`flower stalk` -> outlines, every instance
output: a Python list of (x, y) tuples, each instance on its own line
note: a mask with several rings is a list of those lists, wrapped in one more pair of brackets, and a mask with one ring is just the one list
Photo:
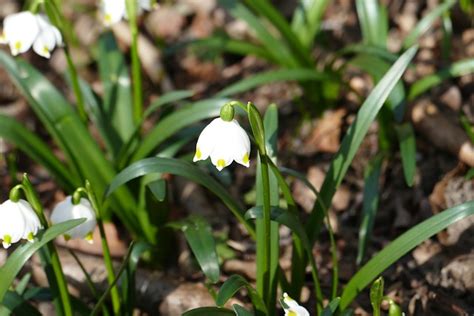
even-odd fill
[[(59, 297), (54, 300), (55, 304), (59, 310), (62, 310), (65, 316), (73, 316), (73, 311), (65, 277), (62, 268), (57, 250), (53, 242), (48, 242), (46, 251), (42, 251), (41, 257), (44, 259), (49, 257), (49, 260), (52, 267), (54, 279), (48, 272), (48, 278), (49, 282), (55, 282), (56, 288), (52, 285), (53, 291), (56, 290), (59, 292)], [(46, 229), (50, 226), (44, 214), (44, 210), (38, 196), (26, 174), (24, 174), (21, 187), (25, 194), (27, 199), (38, 216), (43, 227)]]
[(84, 192), (91, 203), (92, 207), (96, 212), (96, 219), (100, 234), (103, 252), (104, 261), (107, 272), (107, 278), (110, 286), (113, 286), (111, 290), (111, 296), (114, 315), (120, 314), (120, 310), (121, 306), (120, 301), (120, 297), (117, 286), (114, 285), (116, 282), (116, 276), (114, 270), (106, 235), (101, 214), (101, 206), (95, 194), (89, 181), (86, 181), (85, 188), (80, 188), (75, 192)]
[(143, 109), (142, 98), (142, 88), (141, 67), (138, 52), (138, 39), (137, 12), (137, 0), (126, 0), (126, 6), (127, 14), (129, 19), (129, 23), (132, 41), (131, 44), (132, 77), (133, 91), (133, 115), (135, 123), (137, 124), (141, 121)]

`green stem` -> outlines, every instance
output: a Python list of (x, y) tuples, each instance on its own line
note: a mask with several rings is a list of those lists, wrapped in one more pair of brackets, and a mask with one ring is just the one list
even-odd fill
[(138, 124), (141, 120), (143, 114), (142, 93), (142, 88), (141, 67), (138, 52), (138, 32), (136, 11), (136, 0), (126, 0), (127, 13), (129, 18), (129, 23), (132, 41), (131, 44), (132, 77), (133, 89), (133, 113), (134, 121)]
[(79, 115), (84, 123), (86, 123), (88, 118), (87, 119), (87, 114), (85, 109), (84, 100), (81, 89), (80, 88), (78, 75), (77, 70), (72, 60), (69, 50), (70, 49), (66, 46), (64, 49), (66, 57), (69, 70), (73, 89), (76, 99), (77, 108)]
[[(53, 242), (48, 242), (47, 247), (50, 254), (50, 263), (53, 269), (53, 273), (55, 278), (55, 282), (61, 300), (56, 305), (62, 307), (65, 316), (73, 316), (73, 312), (66, 280), (64, 276), (59, 256)], [(24, 174), (22, 184), (27, 200), (28, 200), (37, 214), (44, 229), (48, 229), (49, 224), (45, 216), (43, 207), (35, 190), (26, 174)], [(49, 280), (49, 282), (54, 284), (54, 281)]]
[[(261, 152), (260, 155), (261, 171), (263, 191), (263, 211), (264, 233), (264, 237), (265, 239), (263, 252), (264, 254), (264, 264), (262, 268), (263, 278), (263, 291), (262, 295), (267, 305), (270, 300), (270, 280), (271, 246), (271, 219), (270, 192), (269, 177), (268, 162), (268, 158), (265, 152)], [(270, 306), (267, 306), (267, 310), (270, 310)]]
[(107, 272), (107, 277), (109, 284), (112, 288), (111, 289), (111, 295), (113, 310), (115, 315), (120, 314), (120, 309), (121, 307), (119, 294), (118, 289), (115, 285), (116, 276), (115, 275), (112, 260), (102, 219), (101, 214), (101, 209), (98, 201), (91, 187), (90, 183), (86, 180), (86, 188), (88, 195), (88, 197), (92, 205), (96, 212), (96, 219), (101, 237), (101, 241), (103, 252), (104, 261)]

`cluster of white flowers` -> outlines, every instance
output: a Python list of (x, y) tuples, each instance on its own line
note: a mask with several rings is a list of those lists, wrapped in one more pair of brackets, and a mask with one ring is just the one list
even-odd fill
[(285, 306), (287, 307), (283, 306), (285, 311), (285, 316), (308, 316), (310, 315), (308, 311), (302, 306), (300, 305), (294, 300), (286, 293), (284, 293), (283, 296), (283, 302), (287, 305)]
[[(37, 215), (29, 203), (24, 200), (20, 199), (17, 201), (8, 200), (0, 205), (0, 239), (4, 248), (8, 248), (13, 244), (18, 242), (23, 239), (33, 242), (35, 237), (39, 230), (43, 228)], [(63, 201), (57, 204), (52, 213), (51, 218), (52, 225), (73, 219), (86, 218), (86, 221), (65, 233), (65, 239), (78, 238), (85, 239), (90, 242), (92, 241), (92, 233), (96, 225), (96, 218), (95, 213), (89, 201), (85, 199), (81, 198), (78, 204), (74, 205), (70, 196)]]
[(49, 19), (44, 14), (34, 14), (28, 11), (12, 14), (4, 18), (3, 28), (3, 32), (0, 36), (0, 43), (9, 45), (12, 55), (15, 56), (28, 50), (32, 47), (35, 52), (39, 55), (48, 58), (51, 56), (51, 51), (57, 46), (62, 45), (62, 36), (58, 29), (50, 23)]
[[(127, 18), (126, 1), (128, 0), (101, 0), (101, 13), (103, 20), (104, 25), (109, 26), (120, 21), (120, 19)], [(137, 14), (139, 14), (144, 10), (148, 11), (152, 9), (152, 0), (136, 0), (137, 6)]]

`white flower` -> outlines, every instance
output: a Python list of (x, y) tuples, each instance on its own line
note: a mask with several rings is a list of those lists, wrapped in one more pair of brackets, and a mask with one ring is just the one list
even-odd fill
[(249, 168), (250, 141), (246, 132), (234, 118), (230, 121), (226, 121), (220, 118), (216, 118), (208, 125), (204, 129), (199, 136), (196, 148), (196, 152), (193, 161), (206, 160), (209, 156), (212, 162), (216, 167), (220, 171), (229, 165), (234, 161)]
[(11, 244), (16, 243), (22, 239), (32, 242), (39, 229), (42, 229), (38, 216), (27, 201), (20, 199), (17, 203), (10, 200), (5, 201), (4, 203), (0, 205), (0, 237), (3, 241), (2, 243), (4, 248), (8, 248)]
[[(101, 0), (101, 13), (103, 18), (103, 22), (105, 26), (110, 26), (118, 22), (123, 18), (127, 18), (126, 1), (128, 0)], [(152, 9), (152, 4), (151, 0), (136, 0), (137, 6), (137, 14), (140, 14), (144, 10), (148, 11)]]
[(96, 226), (96, 215), (90, 203), (87, 199), (81, 198), (77, 205), (73, 205), (71, 196), (67, 196), (65, 200), (57, 204), (54, 208), (51, 215), (51, 223), (56, 224), (74, 219), (86, 218), (86, 221), (68, 231), (64, 235), (65, 239), (68, 240), (74, 238), (86, 239), (87, 241), (92, 242), (92, 234)]
[(308, 316), (310, 315), (308, 311), (302, 306), (301, 306), (294, 300), (290, 297), (289, 297), (287, 293), (283, 293), (283, 302), (287, 305), (288, 309), (287, 307), (286, 309), (284, 305), (285, 315), (286, 316)]
[(15, 56), (28, 50), (33, 46), (33, 50), (39, 55), (49, 59), (50, 53), (56, 46), (62, 45), (62, 38), (58, 29), (52, 25), (46, 16), (41, 14), (34, 14), (28, 11), (18, 13), (12, 14), (5, 18), (3, 26), (3, 33), (0, 37), (0, 43), (7, 44), (9, 45), (12, 55)]

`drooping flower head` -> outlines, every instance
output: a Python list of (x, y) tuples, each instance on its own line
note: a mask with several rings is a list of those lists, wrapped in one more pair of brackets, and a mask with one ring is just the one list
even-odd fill
[(199, 137), (197, 142), (195, 155), (192, 161), (206, 160), (209, 156), (212, 162), (219, 171), (228, 166), (234, 161), (244, 166), (249, 167), (250, 141), (246, 132), (234, 118), (233, 106), (226, 104), (221, 111), (221, 117), (215, 119), (208, 125), (204, 128)]
[(28, 202), (21, 199), (16, 202), (9, 200), (0, 205), (0, 239), (2, 239), (3, 248), (8, 248), (11, 244), (16, 243), (22, 239), (32, 242), (39, 229), (42, 228), (39, 218)]
[(284, 293), (283, 296), (283, 301), (286, 306), (282, 305), (285, 311), (285, 316), (308, 316), (310, 315), (308, 311), (302, 306), (300, 305), (294, 300), (286, 293)]
[(3, 24), (3, 32), (0, 38), (0, 43), (7, 44), (9, 45), (11, 52), (14, 56), (27, 51), (32, 47), (35, 52), (39, 55), (46, 58), (50, 58), (52, 50), (57, 46), (62, 45), (62, 37), (58, 29), (50, 23), (49, 19), (44, 14), (34, 14), (28, 11), (24, 11), (18, 13), (12, 14), (6, 17)]
[[(110, 26), (118, 22), (122, 19), (127, 18), (126, 1), (128, 0), (101, 0), (101, 13), (103, 20), (104, 26)], [(136, 0), (137, 6), (137, 14), (140, 14), (144, 10), (148, 11), (152, 9), (152, 0)]]
[(86, 218), (86, 221), (66, 232), (64, 236), (66, 240), (79, 238), (80, 239), (85, 239), (90, 242), (92, 242), (92, 234), (96, 226), (96, 215), (89, 201), (82, 197), (77, 204), (74, 204), (70, 195), (66, 199), (56, 205), (53, 210), (50, 218), (52, 223), (55, 224), (75, 219)]

